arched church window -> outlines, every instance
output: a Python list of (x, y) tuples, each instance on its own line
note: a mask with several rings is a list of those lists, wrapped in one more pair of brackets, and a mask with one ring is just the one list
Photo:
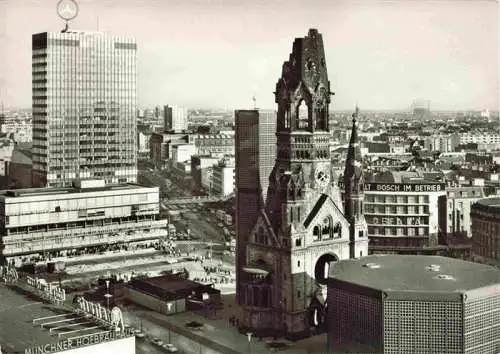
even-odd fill
[(295, 241), (295, 246), (297, 247), (301, 247), (302, 245), (302, 240), (301, 238), (297, 238)]
[(338, 223), (334, 226), (333, 231), (333, 237), (336, 238), (340, 238), (341, 236), (341, 225), (342, 224)]
[(330, 216), (328, 217), (327, 217), (323, 220), (322, 231), (321, 233), (322, 239), (327, 239), (332, 237), (334, 235), (332, 234), (333, 228), (333, 224), (331, 216)]
[(319, 226), (314, 226), (313, 231), (313, 241), (316, 241), (320, 239), (320, 230)]
[(297, 109), (297, 114), (299, 125), (298, 123), (298, 128), (301, 129), (307, 129), (309, 124), (309, 110), (307, 105), (305, 101), (303, 99)]

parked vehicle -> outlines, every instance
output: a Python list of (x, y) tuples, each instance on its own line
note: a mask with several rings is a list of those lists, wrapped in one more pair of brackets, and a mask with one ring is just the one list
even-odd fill
[(161, 339), (157, 338), (153, 338), (152, 343), (157, 346), (162, 347), (164, 343), (163, 342)]
[(174, 353), (178, 352), (178, 348), (176, 347), (172, 344), (168, 343), (169, 344), (164, 344), (163, 347), (167, 352)]

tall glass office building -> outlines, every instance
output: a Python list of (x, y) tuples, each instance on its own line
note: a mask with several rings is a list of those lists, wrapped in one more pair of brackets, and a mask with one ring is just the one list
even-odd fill
[(137, 106), (136, 83), (136, 43), (132, 38), (105, 35), (101, 33), (68, 31), (59, 33), (41, 33), (32, 35), (33, 141), (32, 159), (33, 163), (32, 180), (34, 187), (69, 187), (74, 179), (102, 179), (109, 183), (137, 182), (136, 135), (136, 110)]

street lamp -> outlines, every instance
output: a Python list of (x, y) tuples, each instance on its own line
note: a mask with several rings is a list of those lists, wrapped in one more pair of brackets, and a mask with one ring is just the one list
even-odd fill
[(110, 299), (112, 296), (109, 292), (109, 288), (110, 280), (107, 280), (105, 281), (106, 285), (107, 291), (105, 295), (104, 296), (106, 297), (107, 301), (107, 308), (109, 311)]
[(251, 354), (251, 341), (253, 333), (252, 332), (248, 332), (247, 334), (248, 342), (248, 354)]
[(210, 295), (206, 292), (202, 294), (202, 300), (204, 305), (205, 311), (205, 316), (207, 319), (208, 315), (208, 306), (210, 298)]
[[(173, 304), (170, 302), (167, 303), (167, 309), (169, 315), (172, 308)], [(168, 332), (168, 342), (171, 343), (171, 330), (169, 327)]]

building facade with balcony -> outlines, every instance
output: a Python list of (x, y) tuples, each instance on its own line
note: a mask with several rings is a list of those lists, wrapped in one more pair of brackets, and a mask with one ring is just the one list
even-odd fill
[(368, 225), (369, 249), (370, 254), (385, 253), (401, 253), (438, 252), (445, 249), (445, 242), (439, 238), (444, 236), (444, 230), (446, 230), (446, 198), (445, 183), (414, 182), (412, 183), (365, 183), (364, 188), (364, 214)]
[(216, 155), (222, 157), (226, 155), (235, 155), (235, 136), (230, 134), (198, 134), (193, 137), (195, 141), (196, 148), (199, 155)]
[(1, 254), (0, 263), (9, 263), (18, 266), (48, 259), (81, 254), (83, 249), (87, 254), (109, 249), (134, 247), (142, 243), (152, 243), (166, 235), (167, 220), (159, 220), (159, 188), (128, 184), (105, 185), (103, 180), (75, 181), (72, 188), (20, 189), (3, 192), (0, 196), (0, 214)]

